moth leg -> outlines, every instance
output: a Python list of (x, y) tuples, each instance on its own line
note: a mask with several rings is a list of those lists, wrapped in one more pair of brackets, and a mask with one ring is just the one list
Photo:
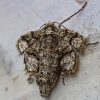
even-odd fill
[(30, 32), (29, 32), (24, 35), (23, 35), (17, 40), (16, 47), (20, 55), (22, 55), (29, 46), (33, 44), (36, 40), (36, 36), (34, 35), (38, 34), (38, 31), (32, 31)]
[(62, 74), (62, 81), (63, 85), (65, 85), (64, 78)]
[(65, 54), (62, 58), (60, 62), (61, 70), (61, 75), (69, 74), (73, 74), (77, 71), (78, 67), (78, 59), (75, 54), (73, 50), (72, 52)]
[(27, 49), (24, 55), (24, 59), (25, 69), (26, 73), (30, 76), (29, 77), (27, 80), (29, 84), (30, 82), (30, 85), (33, 81), (33, 76), (37, 76), (38, 74), (38, 65), (39, 61), (38, 63), (37, 53), (36, 50), (31, 47)]

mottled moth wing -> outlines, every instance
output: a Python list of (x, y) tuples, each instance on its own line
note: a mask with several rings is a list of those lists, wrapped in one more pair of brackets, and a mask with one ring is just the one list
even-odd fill
[(85, 45), (86, 45), (86, 38), (85, 38), (77, 32), (73, 31), (75, 30), (69, 30), (68, 28), (66, 37), (68, 38), (69, 36), (70, 40), (70, 43), (72, 46), (73, 47), (82, 54), (83, 54), (83, 50)]
[(17, 42), (16, 45), (18, 51), (20, 55), (22, 55), (28, 47), (34, 43), (35, 43), (36, 39), (37, 39), (38, 31), (33, 31), (26, 33), (26, 34), (21, 36)]
[(24, 55), (24, 60), (25, 68), (28, 74), (29, 72), (30, 76), (31, 74), (34, 75), (38, 72), (38, 62), (37, 53), (35, 49), (34, 48), (33, 49), (31, 45), (26, 51)]
[(16, 45), (17, 49), (18, 50), (20, 55), (22, 55), (24, 52), (24, 58), (25, 70), (28, 75), (29, 75), (28, 82), (31, 83), (32, 83), (32, 76), (35, 75), (35, 77), (38, 71), (38, 61), (36, 49), (35, 46), (36, 48), (36, 41), (38, 38), (37, 39), (38, 35), (38, 31), (32, 31), (27, 33), (26, 34), (21, 36), (19, 40), (18, 40)]
[[(76, 52), (78, 52), (82, 54), (83, 53), (84, 45), (86, 44), (86, 40), (83, 36), (76, 32), (72, 30), (67, 29), (66, 32), (66, 34), (63, 38), (64, 42), (65, 40), (67, 44), (68, 41), (69, 46), (70, 47), (66, 46), (68, 48), (63, 50), (64, 53), (62, 58), (60, 62), (61, 67), (62, 71), (61, 73), (62, 75), (68, 73), (68, 74), (75, 73), (77, 71), (78, 67), (78, 62), (79, 64), (78, 57), (78, 56)], [(69, 48), (71, 49), (68, 49)]]

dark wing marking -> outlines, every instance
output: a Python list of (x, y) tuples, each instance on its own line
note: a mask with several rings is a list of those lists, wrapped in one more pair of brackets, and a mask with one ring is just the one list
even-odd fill
[[(16, 46), (18, 51), (20, 55), (24, 53), (26, 49), (36, 41), (38, 33), (38, 31), (33, 31), (26, 33), (26, 34), (21, 36), (19, 40), (17, 41)], [(36, 34), (37, 34), (37, 35), (36, 36)]]
[(64, 40), (68, 41), (69, 43), (72, 47), (73, 49), (73, 47), (82, 54), (83, 53), (83, 49), (86, 43), (86, 39), (81, 35), (79, 33), (72, 30), (67, 29), (66, 31), (66, 35), (64, 36)]

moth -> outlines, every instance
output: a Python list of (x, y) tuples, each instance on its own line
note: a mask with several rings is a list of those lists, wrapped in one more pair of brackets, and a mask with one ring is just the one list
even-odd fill
[(36, 78), (36, 82), (39, 87), (40, 92), (41, 96), (45, 97), (49, 95), (52, 89), (56, 84), (58, 80), (60, 75), (62, 75), (71, 74), (76, 72), (78, 68), (79, 57), (77, 54), (78, 51), (81, 55), (82, 54), (84, 50), (84, 46), (86, 45), (86, 38), (81, 35), (77, 32), (68, 29), (62, 25), (65, 22), (69, 20), (75, 15), (78, 13), (86, 6), (87, 2), (86, 2), (82, 8), (77, 12), (60, 23), (56, 22), (53, 22), (49, 21), (49, 22), (42, 25), (39, 30), (29, 32), (19, 38), (16, 45), (18, 51), (20, 55), (24, 55), (25, 72), (29, 75), (29, 78), (27, 79), (30, 83), (34, 82), (32, 81), (34, 75)]

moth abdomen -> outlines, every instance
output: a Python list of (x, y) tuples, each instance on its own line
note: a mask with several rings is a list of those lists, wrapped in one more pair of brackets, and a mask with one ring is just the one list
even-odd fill
[[(38, 75), (40, 76), (36, 78), (37, 82), (36, 80), (38, 87), (39, 85), (39, 88), (41, 96), (47, 96), (51, 93), (50, 92), (52, 89), (56, 84), (59, 77), (57, 68), (54, 73), (54, 71), (52, 71), (47, 73), (47, 75), (41, 74)], [(49, 73), (49, 74), (48, 75), (48, 73)]]

